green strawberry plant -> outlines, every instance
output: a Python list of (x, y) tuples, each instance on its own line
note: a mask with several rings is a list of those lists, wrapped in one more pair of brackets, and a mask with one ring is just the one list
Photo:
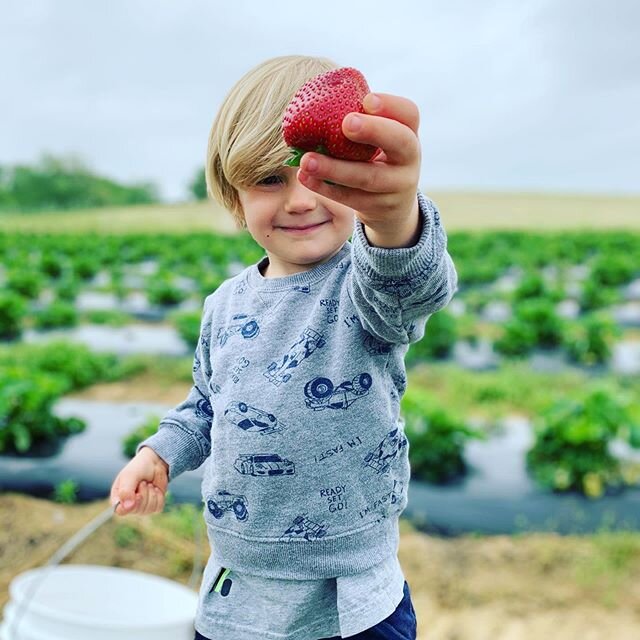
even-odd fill
[(534, 423), (535, 442), (526, 455), (527, 466), (534, 479), (543, 487), (559, 492), (575, 491), (596, 499), (608, 491), (620, 489), (624, 486), (625, 476), (621, 462), (610, 451), (610, 444), (617, 436), (624, 436), (632, 446), (640, 446), (640, 412), (629, 396), (620, 390), (602, 386), (593, 388), (576, 397), (557, 400), (541, 412)]
[(45, 308), (34, 315), (34, 326), (39, 329), (50, 329), (75, 326), (78, 324), (79, 316), (75, 306), (63, 300), (55, 300)]
[(401, 409), (405, 422), (405, 433), (410, 443), (409, 454), (412, 471), (416, 476), (430, 482), (438, 484), (447, 483), (466, 474), (467, 466), (464, 457), (464, 445), (471, 439), (485, 439), (485, 433), (466, 424), (458, 417), (435, 404), (422, 389), (414, 389), (409, 386), (401, 402)]
[(123, 443), (123, 452), (126, 457), (131, 458), (135, 456), (138, 445), (143, 441), (157, 432), (161, 417), (153, 415), (149, 415), (145, 421), (124, 438)]
[(20, 337), (23, 327), (23, 322), (28, 310), (27, 302), (22, 296), (11, 291), (0, 291), (0, 340), (14, 340)]
[(50, 441), (82, 431), (85, 427), (85, 422), (76, 418), (63, 419), (53, 414), (51, 410), (53, 403), (66, 389), (66, 382), (46, 373), (17, 366), (0, 368), (0, 452), (12, 452), (25, 453), (36, 444), (45, 441)]
[(447, 358), (450, 355), (457, 340), (457, 325), (455, 316), (445, 309), (443, 309), (431, 315), (426, 324), (424, 337), (421, 340), (410, 345), (405, 360), (407, 366), (411, 366), (417, 362), (426, 360)]
[(609, 315), (593, 312), (579, 320), (569, 323), (564, 338), (564, 347), (571, 361), (588, 366), (607, 363), (611, 356), (613, 343), (622, 333), (620, 328)]

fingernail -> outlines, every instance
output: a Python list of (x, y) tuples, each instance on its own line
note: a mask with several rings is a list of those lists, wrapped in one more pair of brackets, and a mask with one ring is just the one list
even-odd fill
[(304, 171), (309, 172), (309, 173), (314, 172), (318, 169), (318, 162), (317, 160), (313, 158), (309, 158), (309, 159), (305, 161)]
[(350, 115), (347, 121), (347, 126), (351, 131), (356, 132), (360, 130), (362, 125), (362, 120), (359, 116), (355, 115)]
[(375, 94), (371, 94), (368, 99), (367, 101), (369, 106), (369, 111), (377, 111), (381, 106), (382, 102), (380, 98)]

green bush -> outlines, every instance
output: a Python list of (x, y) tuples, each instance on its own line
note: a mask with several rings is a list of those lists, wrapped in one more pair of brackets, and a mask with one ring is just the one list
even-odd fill
[(23, 453), (28, 451), (33, 445), (43, 441), (49, 441), (81, 431), (85, 428), (85, 422), (76, 418), (62, 419), (50, 412), (52, 405), (66, 389), (66, 382), (36, 369), (13, 366), (0, 368), (0, 452), (13, 451)]
[(55, 502), (66, 504), (73, 504), (77, 502), (77, 494), (79, 486), (77, 482), (72, 479), (67, 479), (57, 484), (54, 489), (54, 493), (53, 497)]
[(555, 491), (577, 491), (593, 498), (601, 496), (605, 491), (619, 489), (624, 485), (625, 479), (620, 461), (611, 454), (609, 448), (612, 440), (624, 434), (631, 445), (640, 444), (640, 425), (638, 408), (632, 404), (630, 398), (620, 390), (606, 387), (596, 387), (574, 398), (567, 398), (557, 401), (541, 412), (534, 425), (536, 440), (526, 456), (527, 467), (536, 481), (542, 486)]
[(464, 447), (469, 439), (481, 439), (485, 437), (482, 432), (465, 424), (462, 420), (434, 404), (423, 390), (415, 390), (409, 387), (401, 402), (402, 414), (405, 419), (405, 432), (410, 443), (409, 455), (412, 471), (416, 476), (433, 483), (445, 483), (464, 475), (467, 469), (464, 457)]
[(41, 272), (52, 278), (58, 278), (64, 273), (65, 261), (62, 254), (60, 252), (46, 251), (42, 255), (40, 261), (40, 268)]
[(569, 357), (574, 362), (589, 366), (597, 364), (604, 364), (610, 359), (614, 340), (621, 335), (621, 329), (609, 316), (593, 312), (580, 321), (571, 323), (568, 327), (564, 339), (564, 346)]
[(175, 285), (171, 276), (166, 274), (156, 274), (146, 288), (147, 297), (150, 303), (163, 306), (170, 306), (178, 304), (187, 298), (187, 293)]
[(207, 188), (206, 183), (205, 172), (203, 168), (199, 168), (194, 175), (191, 181), (188, 186), (190, 193), (198, 200), (205, 200), (207, 197)]
[(22, 296), (11, 291), (0, 291), (0, 340), (13, 340), (19, 338), (22, 332), (22, 328), (23, 320), (27, 312), (27, 302)]
[(611, 253), (600, 256), (595, 260), (591, 270), (590, 280), (602, 287), (617, 287), (628, 283), (638, 269), (638, 264), (632, 255), (621, 253)]
[(94, 277), (98, 272), (100, 268), (100, 264), (98, 258), (91, 255), (87, 255), (85, 256), (77, 256), (73, 258), (72, 267), (75, 276), (81, 280), (88, 280)]
[(592, 280), (586, 280), (582, 289), (579, 300), (579, 304), (584, 311), (591, 311), (603, 308), (614, 304), (619, 298), (618, 292)]
[(83, 315), (87, 322), (94, 324), (114, 326), (115, 327), (121, 327), (127, 325), (130, 321), (130, 316), (122, 311), (107, 309), (95, 309), (84, 312)]
[(157, 432), (161, 417), (153, 415), (148, 417), (144, 423), (139, 426), (127, 436), (123, 439), (123, 451), (124, 455), (130, 458), (134, 457), (138, 446), (140, 443)]
[(519, 318), (511, 318), (504, 326), (502, 334), (494, 343), (494, 347), (497, 352), (507, 356), (524, 356), (530, 353), (536, 345), (537, 339), (535, 327)]
[(457, 330), (456, 319), (450, 312), (445, 309), (437, 312), (430, 316), (426, 324), (425, 333), (421, 340), (410, 345), (405, 360), (408, 367), (417, 362), (430, 359), (440, 359), (448, 357), (454, 347), (457, 337)]
[(78, 321), (78, 313), (74, 305), (64, 301), (58, 300), (54, 300), (49, 306), (35, 314), (34, 319), (35, 326), (40, 329), (49, 329), (65, 327), (71, 327), (77, 325)]
[(44, 285), (44, 280), (42, 276), (34, 270), (12, 269), (7, 275), (6, 288), (19, 294), (28, 299), (36, 299), (39, 295)]
[(96, 175), (82, 162), (75, 158), (58, 158), (46, 154), (35, 166), (20, 165), (2, 168), (0, 184), (0, 206), (4, 209), (22, 210), (65, 209), (84, 207), (97, 207), (109, 205), (122, 205), (158, 202), (157, 188), (149, 183), (130, 185), (121, 185), (112, 180)]
[(515, 306), (513, 318), (506, 323), (502, 335), (495, 343), (496, 350), (505, 355), (524, 355), (530, 352), (534, 347), (547, 348), (558, 347), (562, 343), (564, 332), (564, 321), (556, 312), (553, 302), (545, 298), (534, 298), (519, 302)]
[(523, 277), (513, 293), (513, 301), (521, 301), (533, 298), (546, 298), (557, 302), (562, 296), (560, 291), (550, 288), (546, 283), (542, 275), (536, 272), (527, 272)]
[(191, 311), (172, 314), (172, 319), (173, 323), (182, 339), (193, 349), (195, 350), (199, 339), (201, 319), (202, 315), (200, 311)]
[(52, 376), (61, 387), (60, 394), (84, 388), (97, 382), (118, 380), (127, 377), (140, 370), (141, 365), (133, 359), (119, 360), (114, 354), (104, 354), (92, 352), (87, 346), (62, 340), (56, 340), (43, 344), (18, 344), (0, 349), (0, 371), (9, 368), (23, 367)]
[(64, 276), (55, 284), (54, 288), (56, 297), (60, 300), (63, 300), (67, 302), (72, 302), (76, 300), (80, 289), (80, 284), (76, 278), (72, 275)]

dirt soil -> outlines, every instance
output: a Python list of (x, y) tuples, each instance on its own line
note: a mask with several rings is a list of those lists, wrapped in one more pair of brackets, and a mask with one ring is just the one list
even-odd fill
[[(638, 534), (602, 539), (595, 537), (562, 537), (550, 534), (443, 539), (422, 534), (403, 521), (400, 551), (400, 559), (411, 588), (419, 623), (419, 640), (537, 640), (544, 638), (563, 640), (637, 640), (640, 636), (640, 544)], [(0, 497), (0, 608), (8, 600), (8, 585), (14, 576), (30, 568), (43, 565), (61, 545), (95, 516), (108, 507), (107, 500), (79, 505), (62, 505), (28, 496), (6, 493)], [(155, 516), (115, 518), (101, 527), (64, 562), (78, 564), (94, 564), (126, 567), (162, 575), (187, 585), (191, 576), (197, 547), (192, 535), (179, 534), (170, 523), (170, 513)], [(206, 544), (203, 540), (200, 551), (206, 553)]]

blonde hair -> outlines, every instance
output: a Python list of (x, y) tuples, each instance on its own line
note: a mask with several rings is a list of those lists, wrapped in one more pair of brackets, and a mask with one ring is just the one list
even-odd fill
[(205, 173), (208, 193), (231, 213), (239, 227), (245, 226), (244, 216), (238, 195), (238, 189), (253, 186), (263, 179), (280, 171), (289, 153), (281, 135), (281, 120), (286, 107), (298, 88), (313, 76), (338, 67), (334, 62), (326, 58), (294, 55), (272, 58), (262, 63), (245, 74), (234, 86), (226, 97), (213, 123), (209, 137), (205, 167)]

